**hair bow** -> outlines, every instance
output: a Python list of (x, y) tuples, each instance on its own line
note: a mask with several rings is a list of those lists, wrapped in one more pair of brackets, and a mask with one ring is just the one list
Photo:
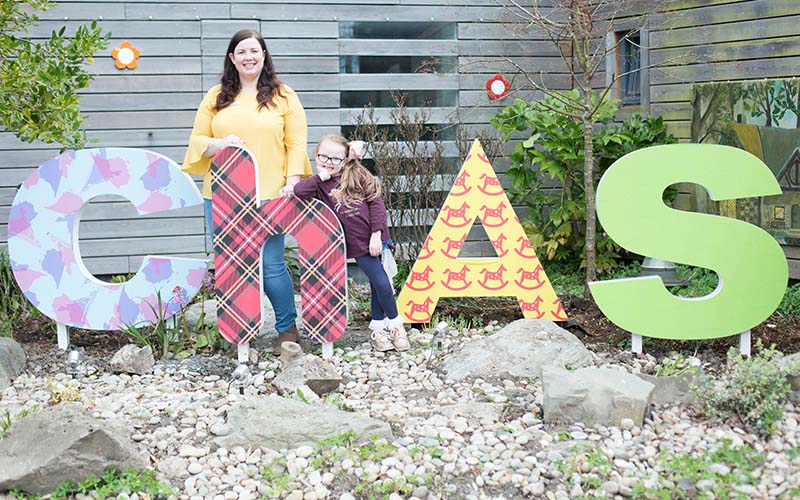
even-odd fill
[(350, 141), (348, 145), (348, 160), (362, 160), (366, 149), (366, 143), (363, 141)]

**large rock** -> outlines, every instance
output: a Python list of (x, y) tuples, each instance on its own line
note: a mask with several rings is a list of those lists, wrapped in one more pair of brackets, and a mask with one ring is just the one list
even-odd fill
[(637, 425), (641, 426), (645, 415), (649, 409), (651, 392), (655, 386), (634, 375), (619, 369), (601, 368), (586, 368), (570, 371), (554, 366), (547, 366), (542, 371), (542, 378), (544, 419), (546, 423), (562, 423), (569, 424), (581, 422), (589, 426), (606, 425), (621, 425), (623, 419), (630, 419)]
[(659, 376), (644, 374), (637, 374), (640, 378), (655, 385), (650, 398), (651, 403), (659, 405), (686, 404), (694, 404), (696, 399), (691, 391), (691, 386), (695, 381), (697, 375), (696, 371), (691, 370), (677, 375)]
[(202, 323), (206, 326), (213, 327), (217, 325), (217, 304), (216, 299), (212, 298), (204, 301), (199, 301), (190, 305), (184, 312), (184, 317), (186, 320), (188, 327), (193, 331), (197, 330), (196, 326), (199, 326), (202, 317)]
[(530, 319), (520, 319), (509, 324), (493, 335), (466, 343), (461, 350), (447, 356), (442, 366), (447, 373), (447, 378), (453, 380), (461, 380), (469, 377), (494, 378), (511, 376), (531, 379), (540, 377), (542, 366), (549, 364), (572, 368), (592, 365), (593, 356), (574, 335), (549, 321)]
[(331, 405), (325, 404), (309, 404), (272, 394), (266, 398), (261, 397), (247, 399), (235, 405), (228, 413), (227, 425), (231, 430), (230, 434), (214, 439), (218, 445), (228, 448), (242, 446), (247, 448), (262, 447), (275, 449), (294, 448), (303, 445), (315, 446), (317, 441), (350, 430), (354, 431), (358, 442), (368, 441), (374, 436), (391, 440), (394, 436), (388, 423), (356, 413), (343, 411)]
[(91, 475), (100, 476), (107, 469), (121, 470), (131, 468), (143, 470), (148, 462), (136, 449), (129, 437), (130, 431), (123, 423), (109, 420), (100, 420), (90, 417), (80, 404), (61, 404), (57, 406), (37, 411), (11, 424), (4, 439), (0, 440), (0, 491), (19, 489), (28, 493), (41, 494), (49, 493), (64, 481), (80, 481)]
[(10, 386), (12, 380), (18, 376), (24, 371), (26, 363), (26, 356), (24, 351), (20, 345), (13, 339), (5, 337), (0, 337), (0, 391)]
[(110, 362), (110, 367), (112, 371), (119, 373), (128, 373), (140, 375), (144, 375), (151, 372), (155, 362), (152, 349), (149, 345), (144, 347), (140, 348), (132, 344), (125, 346), (115, 353)]
[(299, 387), (307, 386), (320, 396), (337, 389), (342, 380), (334, 365), (314, 355), (309, 354), (300, 358), (292, 360), (289, 365), (284, 367), (271, 383), (283, 394), (294, 394)]
[(789, 395), (789, 398), (796, 403), (800, 403), (800, 352), (783, 357), (780, 361), (783, 365), (791, 368), (788, 378), (792, 391)]

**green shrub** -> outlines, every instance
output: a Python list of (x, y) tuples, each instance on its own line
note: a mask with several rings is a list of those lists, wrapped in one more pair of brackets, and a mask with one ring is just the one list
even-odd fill
[[(586, 205), (583, 187), (584, 138), (582, 122), (566, 115), (564, 102), (578, 100), (577, 91), (569, 91), (560, 96), (548, 96), (541, 100), (529, 102), (519, 99), (499, 112), (492, 120), (492, 125), (504, 134), (504, 139), (509, 140), (513, 134), (523, 133), (528, 138), (518, 142), (513, 153), (508, 156), (510, 165), (507, 175), (514, 181), (508, 191), (512, 202), (526, 205), (529, 210), (527, 216), (521, 220), (540, 258), (572, 265), (583, 265), (584, 253)], [(636, 115), (628, 118), (620, 125), (613, 124), (618, 101), (607, 100), (601, 101), (595, 96), (597, 110), (593, 147), (597, 165), (596, 182), (612, 163), (625, 154), (648, 146), (675, 143), (676, 139), (668, 134), (662, 118), (646, 118)], [(620, 248), (598, 227), (596, 243), (598, 270), (611, 269), (618, 263)]]
[(800, 282), (787, 288), (784, 296), (780, 304), (777, 309), (778, 312), (788, 319), (793, 318), (800, 317)]
[(726, 368), (718, 382), (708, 374), (699, 373), (691, 388), (706, 413), (714, 419), (723, 420), (731, 416), (737, 416), (744, 426), (762, 435), (771, 434), (774, 429), (774, 424), (782, 418), (784, 405), (791, 390), (787, 377), (795, 367), (779, 362), (783, 355), (772, 346), (764, 350), (759, 341), (756, 346), (759, 352), (748, 359), (743, 358), (734, 347), (729, 350)]
[(0, 247), (0, 336), (11, 336), (13, 323), (28, 307), (28, 302), (18, 285), (12, 271), (8, 253), (6, 247)]

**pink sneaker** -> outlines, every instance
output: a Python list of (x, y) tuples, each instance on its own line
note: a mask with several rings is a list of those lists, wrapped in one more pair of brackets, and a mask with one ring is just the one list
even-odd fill
[(410, 349), (410, 343), (409, 343), (405, 329), (402, 327), (394, 327), (391, 332), (394, 348), (398, 351), (406, 351)]
[(381, 352), (392, 350), (394, 347), (389, 339), (389, 334), (384, 330), (374, 330), (371, 335), (371, 344), (374, 349)]

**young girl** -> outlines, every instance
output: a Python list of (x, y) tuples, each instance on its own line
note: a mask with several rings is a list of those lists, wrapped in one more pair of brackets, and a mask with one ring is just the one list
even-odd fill
[(380, 184), (360, 162), (364, 145), (361, 141), (348, 142), (344, 137), (337, 135), (327, 135), (322, 137), (315, 151), (317, 169), (318, 173), (282, 190), (285, 196), (295, 195), (300, 198), (316, 198), (328, 205), (337, 215), (344, 230), (348, 257), (354, 258), (369, 280), (371, 287), (371, 320), (370, 325), (372, 347), (379, 351), (397, 350), (404, 351), (410, 348), (403, 324), (403, 319), (399, 316), (393, 294), (393, 287), (381, 263), (381, 256), (384, 243), (390, 240), (387, 223), (387, 213), (381, 197)]

